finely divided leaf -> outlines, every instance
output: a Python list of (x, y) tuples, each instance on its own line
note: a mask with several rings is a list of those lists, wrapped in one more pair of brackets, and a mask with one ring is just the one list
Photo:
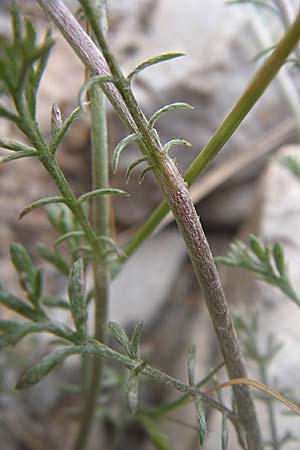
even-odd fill
[(199, 398), (195, 398), (195, 404), (197, 415), (198, 431), (198, 435), (201, 448), (202, 447), (204, 443), (207, 432), (207, 426), (206, 422), (205, 411)]
[(113, 172), (116, 173), (118, 166), (120, 156), (122, 152), (126, 147), (128, 145), (133, 142), (136, 142), (142, 139), (142, 136), (138, 134), (132, 134), (122, 139), (116, 147), (113, 154), (112, 164)]
[(163, 107), (154, 113), (149, 120), (149, 126), (152, 127), (153, 127), (156, 122), (160, 117), (162, 115), (166, 112), (175, 110), (180, 109), (195, 109), (191, 105), (186, 103), (180, 102), (177, 102), (170, 104)]
[(87, 314), (85, 298), (85, 285), (84, 272), (83, 261), (80, 257), (80, 259), (76, 261), (70, 269), (68, 285), (68, 291), (72, 316), (77, 330), (80, 333), (84, 335), (86, 334), (86, 328)]
[(81, 203), (99, 196), (106, 195), (124, 196), (128, 196), (130, 195), (126, 192), (122, 190), (113, 188), (100, 188), (102, 189), (97, 189), (89, 192), (82, 195), (78, 198), (78, 202)]
[(179, 52), (170, 52), (172, 53), (167, 53), (156, 56), (144, 61), (137, 66), (128, 74), (127, 78), (130, 83), (134, 77), (142, 71), (149, 67), (165, 61), (171, 60), (175, 58), (181, 57), (185, 55), (185, 53)]
[(141, 334), (144, 324), (143, 320), (142, 322), (141, 320), (135, 327), (132, 334), (130, 345), (131, 356), (135, 359), (137, 359), (139, 355), (139, 345)]
[(128, 337), (125, 331), (115, 322), (109, 322), (108, 324), (108, 328), (110, 332), (112, 335), (126, 351), (130, 356), (130, 342)]
[(50, 197), (35, 201), (30, 204), (20, 212), (19, 217), (19, 219), (21, 219), (33, 210), (46, 205), (57, 203), (65, 203), (65, 199), (62, 197), (57, 197), (59, 196), (55, 197)]
[(81, 347), (73, 346), (60, 349), (56, 350), (52, 352), (46, 356), (25, 373), (19, 380), (16, 385), (16, 389), (24, 389), (32, 386), (37, 383), (41, 380), (51, 371), (56, 367), (62, 363), (66, 358), (72, 355), (79, 354), (83, 351)]

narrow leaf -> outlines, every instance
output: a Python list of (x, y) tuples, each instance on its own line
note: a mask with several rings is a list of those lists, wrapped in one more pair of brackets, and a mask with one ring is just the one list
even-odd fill
[(29, 323), (27, 324), (17, 324), (14, 330), (12, 330), (8, 333), (0, 336), (0, 350), (1, 350), (9, 346), (14, 346), (25, 337), (30, 334), (34, 333), (38, 333), (47, 330), (47, 325), (42, 323)]
[(206, 422), (205, 411), (202, 405), (200, 398), (196, 398), (195, 400), (195, 404), (197, 415), (198, 431), (198, 435), (201, 448), (202, 447), (204, 443), (207, 432), (207, 426)]
[(132, 414), (136, 414), (136, 413), (138, 406), (138, 399), (139, 381), (139, 377), (133, 370), (130, 374), (126, 384), (126, 399), (129, 407)]
[(50, 145), (51, 147), (51, 143), (56, 141), (58, 135), (63, 125), (61, 112), (59, 107), (58, 104), (54, 103), (52, 107), (51, 116), (51, 132)]
[(37, 246), (37, 250), (40, 256), (47, 261), (53, 265), (61, 272), (65, 275), (67, 276), (69, 272), (69, 268), (68, 264), (60, 254), (56, 251), (50, 251), (47, 247), (47, 246), (41, 243), (40, 242)]
[(102, 85), (104, 83), (108, 82), (113, 83), (113, 80), (111, 76), (107, 75), (101, 76), (97, 75), (88, 79), (84, 85), (82, 87), (79, 93), (79, 104), (81, 111), (85, 111), (86, 110), (85, 103), (85, 99), (89, 90), (94, 84), (98, 84)]
[(19, 380), (16, 385), (16, 389), (24, 389), (32, 386), (37, 383), (45, 377), (51, 371), (56, 367), (61, 364), (68, 357), (72, 355), (79, 354), (82, 352), (82, 348), (73, 346), (60, 349), (56, 350), (52, 352), (46, 356), (24, 374)]
[(30, 301), (35, 304), (37, 299), (35, 296), (36, 290), (37, 274), (37, 270), (34, 266), (32, 261), (28, 253), (24, 247), (20, 243), (13, 242), (10, 246), (10, 254), (12, 262), (15, 268), (18, 273), (20, 285), (26, 292)]
[(128, 74), (127, 79), (131, 82), (134, 77), (142, 71), (149, 67), (165, 61), (171, 60), (185, 55), (185, 53), (179, 52), (170, 52), (172, 53), (167, 53), (156, 56), (144, 61), (138, 65)]
[(194, 109), (194, 107), (189, 104), (181, 102), (177, 102), (165, 106), (160, 109), (153, 114), (149, 120), (149, 122), (148, 122), (150, 127), (153, 127), (156, 121), (166, 112), (175, 110), (180, 109)]
[(283, 278), (286, 274), (286, 266), (284, 258), (284, 254), (281, 245), (277, 242), (276, 242), (273, 247), (273, 255), (277, 270), (278, 270), (279, 273)]
[(56, 137), (50, 145), (50, 149), (52, 153), (55, 153), (59, 145), (67, 132), (68, 132), (69, 128), (73, 122), (73, 121), (79, 117), (81, 112), (81, 108), (77, 107), (68, 117), (64, 122), (61, 127), (56, 136)]
[(59, 298), (51, 296), (46, 296), (41, 298), (41, 303), (47, 307), (53, 308), (70, 309), (70, 305), (69, 304), (66, 300)]
[(129, 194), (123, 190), (111, 188), (100, 188), (102, 189), (97, 189), (89, 192), (82, 195), (78, 198), (78, 202), (81, 203), (99, 196), (106, 195), (125, 196), (129, 196)]
[(127, 136), (121, 140), (114, 150), (112, 164), (113, 172), (116, 173), (118, 166), (119, 160), (121, 153), (126, 147), (128, 145), (133, 142), (136, 142), (142, 139), (142, 136), (138, 134), (132, 134), (128, 136)]
[(140, 164), (144, 162), (148, 161), (148, 157), (144, 156), (142, 157), (141, 157), (132, 162), (128, 167), (126, 173), (126, 182), (129, 182), (130, 176), (131, 176), (132, 170)]
[(255, 6), (262, 7), (269, 10), (271, 12), (276, 15), (279, 15), (279, 13), (277, 9), (268, 3), (265, 2), (261, 0), (229, 0), (225, 3), (229, 5), (232, 4), (248, 4), (246, 3), (252, 4)]
[(62, 235), (61, 237), (54, 242), (53, 246), (56, 247), (66, 240), (73, 238), (81, 238), (85, 236), (85, 234), (83, 231), (75, 230), (76, 231), (71, 231)]
[(144, 321), (140, 321), (135, 327), (133, 331), (130, 344), (131, 356), (135, 359), (137, 359), (139, 356), (139, 347), (140, 339), (142, 331), (144, 325)]
[(70, 306), (72, 315), (76, 328), (78, 332), (84, 335), (86, 334), (86, 328), (87, 314), (85, 298), (85, 283), (83, 261), (80, 257), (80, 259), (76, 261), (71, 268), (69, 276), (68, 286), (68, 290), (70, 302)]
[(24, 158), (29, 157), (39, 156), (39, 153), (35, 150), (31, 150), (33, 151), (23, 151), (15, 152), (14, 154), (4, 157), (0, 157), (0, 164), (1, 164), (15, 160)]
[(105, 254), (113, 253), (115, 253), (119, 256), (124, 256), (124, 254), (117, 244), (111, 238), (104, 236), (100, 236), (99, 235), (98, 240), (103, 242), (109, 246), (111, 248), (107, 250), (106, 249)]
[(0, 283), (0, 304), (4, 305), (9, 309), (14, 311), (21, 315), (22, 315), (34, 321), (37, 319), (37, 313), (27, 304), (18, 298), (13, 295)]
[(125, 331), (115, 322), (109, 322), (108, 324), (108, 328), (110, 332), (112, 335), (126, 351), (129, 355), (130, 353), (130, 342), (128, 337)]
[(265, 262), (268, 257), (268, 255), (265, 248), (263, 244), (255, 235), (251, 234), (249, 236), (249, 242), (252, 250), (259, 259), (263, 262)]
[(171, 450), (171, 449), (165, 440), (164, 436), (162, 432), (155, 422), (147, 416), (143, 415), (141, 418), (142, 423), (145, 430), (149, 439), (154, 446), (156, 450)]
[(222, 421), (222, 450), (228, 450), (229, 439), (228, 422), (228, 418), (226, 414), (223, 414)]
[(50, 197), (35, 201), (30, 204), (25, 208), (21, 211), (18, 218), (21, 219), (33, 210), (46, 205), (57, 203), (65, 203), (65, 199), (62, 197), (57, 197), (59, 196), (55, 197)]
[(24, 152), (31, 151), (29, 152), (36, 151), (33, 147), (28, 146), (20, 142), (8, 139), (2, 138), (0, 138), (0, 147), (5, 148), (5, 149), (17, 152), (23, 151)]
[(139, 177), (139, 183), (140, 185), (143, 181), (147, 173), (148, 173), (154, 169), (154, 166), (152, 165), (147, 167), (141, 172), (141, 173)]
[(171, 148), (176, 145), (183, 145), (191, 148), (192, 144), (185, 140), (181, 139), (174, 139), (170, 141), (163, 147), (163, 151), (166, 153), (168, 153)]
[(196, 355), (196, 348), (194, 345), (190, 345), (188, 349), (188, 377), (189, 383), (191, 386), (195, 386), (195, 375)]
[(276, 45), (273, 45), (266, 48), (265, 48), (256, 54), (254, 58), (253, 57), (253, 62), (257, 62), (260, 59), (265, 56), (276, 48)]

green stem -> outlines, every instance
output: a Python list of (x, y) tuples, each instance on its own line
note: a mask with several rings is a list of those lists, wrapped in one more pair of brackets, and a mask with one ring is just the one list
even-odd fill
[[(105, 96), (99, 86), (93, 85), (90, 90), (91, 108), (91, 133), (92, 163), (92, 189), (109, 188), (109, 171), (108, 148), (107, 124)], [(90, 371), (83, 369), (83, 374), (87, 379), (84, 385), (88, 382), (88, 386), (82, 391), (82, 412), (80, 425), (74, 448), (74, 450), (83, 450), (87, 447), (91, 429), (95, 418), (98, 398), (100, 392), (103, 363), (101, 359), (94, 358), (91, 362), (83, 356), (82, 361), (83, 366), (89, 365)], [(107, 320), (107, 308), (108, 304), (110, 276), (108, 267), (104, 258), (99, 258), (99, 255), (94, 254), (93, 263), (95, 312), (94, 315), (94, 337), (101, 342), (105, 342), (105, 332)], [(100, 196), (92, 200), (92, 219), (93, 227), (97, 235), (110, 238), (110, 208), (108, 196)]]
[[(107, 128), (105, 100), (104, 94), (98, 86), (93, 86), (90, 93), (91, 99), (91, 127), (92, 161), (92, 186), (93, 190), (101, 188), (108, 188), (109, 184)], [(91, 372), (89, 378), (88, 392), (83, 392), (83, 395), (87, 395), (83, 399), (83, 408), (79, 430), (75, 445), (73, 450), (84, 450), (87, 446), (89, 437), (96, 411), (98, 397), (101, 385), (102, 363), (102, 359), (94, 359), (90, 363), (83, 358), (83, 364), (91, 364)], [(104, 258), (99, 258), (98, 255), (94, 255), (93, 263), (95, 311), (94, 320), (94, 335), (97, 340), (101, 342), (105, 342), (105, 331), (107, 319), (107, 307), (109, 292), (109, 270)], [(108, 196), (100, 196), (92, 200), (92, 223), (98, 236), (110, 237), (109, 211), (109, 200)]]
[[(276, 424), (275, 415), (273, 404), (273, 398), (271, 398), (273, 397), (267, 398), (267, 405), (269, 421), (270, 431), (271, 432), (272, 446), (273, 450), (280, 450), (280, 443), (278, 437)], [(269, 382), (266, 369), (266, 366), (264, 362), (261, 362), (260, 367), (260, 372), (262, 381), (265, 385), (269, 385)]]

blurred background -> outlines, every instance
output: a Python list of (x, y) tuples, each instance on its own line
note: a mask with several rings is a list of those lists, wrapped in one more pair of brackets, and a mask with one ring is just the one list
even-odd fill
[[(191, 149), (176, 147), (173, 154), (182, 173), (207, 142), (241, 93), (264, 58), (255, 59), (262, 50), (275, 44), (284, 30), (284, 24), (276, 14), (266, 8), (255, 9), (252, 5), (227, 5), (220, 0), (108, 0), (109, 43), (126, 74), (141, 61), (165, 52), (182, 51), (187, 56), (160, 64), (143, 72), (134, 82), (134, 90), (147, 117), (164, 105), (178, 101), (190, 103), (195, 110), (169, 112), (158, 121), (157, 128), (163, 143), (177, 137), (192, 143)], [(300, 228), (300, 184), (286, 170), (277, 164), (278, 154), (299, 154), (300, 116), (299, 70), (289, 63), (282, 71), (205, 174), (192, 186), (191, 193), (215, 256), (225, 254), (231, 241), (237, 237), (245, 240), (250, 231), (272, 241), (279, 240), (285, 248), (293, 281), (300, 288), (299, 272)], [(200, 378), (221, 361), (205, 307), (183, 244), (171, 217), (165, 224), (128, 262), (111, 287), (110, 319), (130, 328), (140, 320), (146, 321), (142, 347), (152, 364), (186, 380), (186, 349), (190, 341), (198, 346), (197, 370)], [(20, 373), (45, 353), (45, 341), (31, 338), (15, 349), (0, 354), (0, 441), (6, 450), (41, 450), (69, 448), (77, 425), (73, 418), (79, 398), (62, 385), (80, 379), (76, 361), (67, 364), (29, 391), (14, 393), (14, 385)], [(29, 203), (44, 196), (56, 195), (55, 187), (38, 162), (30, 158), (0, 166), (0, 279), (12, 290), (16, 289), (16, 277), (9, 259), (9, 244), (13, 241), (22, 242), (40, 265), (35, 249), (37, 242), (52, 244), (57, 237), (41, 208), (19, 221), (18, 214)], [(300, 313), (275, 290), (263, 287), (242, 271), (220, 269), (231, 307), (237, 313), (259, 311), (263, 328), (258, 333), (259, 345), (263, 346), (269, 334), (275, 333), (284, 346), (272, 365), (271, 376), (282, 389), (300, 383), (300, 358), (295, 350), (299, 339)], [(66, 118), (78, 104), (78, 93), (85, 79), (85, 73), (78, 59), (54, 27), (55, 43), (39, 93), (38, 114), (40, 126), (46, 137), (50, 135), (50, 116), (53, 103), (57, 103)], [(125, 174), (128, 166), (140, 153), (133, 145), (123, 152), (117, 174), (111, 176), (111, 185), (129, 192), (131, 197), (112, 200), (117, 239), (122, 247), (161, 201), (161, 194), (150, 173), (140, 186), (137, 172), (126, 185)], [(87, 112), (73, 124), (59, 150), (59, 162), (77, 195), (91, 190), (89, 119)], [(193, 450), (197, 448), (196, 433), (191, 427), (196, 421), (191, 407), (176, 418), (185, 424), (162, 423), (172, 450)], [(131, 419), (126, 419), (120, 437), (113, 449), (151, 449), (142, 431)], [(109, 448), (111, 428), (120, 408), (115, 406), (113, 417), (97, 427), (91, 449)], [(47, 20), (35, 0), (23, 0), (20, 4), (23, 13), (32, 18), (40, 33), (46, 28)], [(127, 133), (108, 104), (110, 151)], [(65, 281), (50, 266), (44, 266), (49, 294), (65, 293)], [(209, 431), (204, 450), (216, 450), (222, 447), (215, 437), (219, 435), (220, 418), (210, 413)], [(147, 383), (143, 390), (143, 401), (154, 403), (175, 394)], [(10, 34), (9, 2), (2, 0), (0, 6), (0, 34)], [(17, 131), (4, 120), (0, 119), (0, 137), (21, 139)], [(280, 434), (291, 428), (300, 429), (294, 418), (280, 420)], [(285, 2), (292, 17), (299, 2)], [(287, 444), (286, 449), (299, 449), (299, 440)], [(64, 1), (76, 13), (78, 1)], [(0, 308), (1, 315), (7, 318), (7, 311)], [(237, 448), (232, 435), (231, 449)], [(108, 398), (113, 405), (116, 398)]]

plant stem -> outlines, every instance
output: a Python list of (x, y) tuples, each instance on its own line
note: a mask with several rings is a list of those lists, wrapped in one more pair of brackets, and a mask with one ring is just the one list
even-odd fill
[[(107, 129), (106, 102), (105, 96), (100, 87), (95, 85), (90, 88), (91, 111), (91, 143), (92, 189), (109, 188), (109, 183), (108, 134)], [(86, 378), (85, 384), (89, 383), (87, 387), (82, 393), (82, 412), (78, 434), (74, 446), (74, 450), (83, 450), (87, 447), (91, 429), (95, 418), (98, 398), (101, 388), (101, 383), (103, 364), (103, 360), (95, 358), (91, 361), (87, 360), (83, 355), (82, 360), (83, 367), (87, 365), (88, 370), (83, 371)], [(94, 336), (96, 340), (105, 343), (110, 277), (109, 269), (104, 257), (94, 254), (93, 261), (94, 295), (95, 308), (94, 315)], [(92, 224), (97, 236), (110, 238), (110, 208), (108, 196), (101, 196), (96, 198), (92, 199)], [(104, 22), (105, 12), (105, 1), (99, 5), (99, 15), (98, 20)]]
[[(91, 134), (92, 156), (92, 189), (104, 188), (108, 188), (109, 184), (108, 161), (107, 125), (106, 114), (105, 97), (99, 86), (93, 86), (90, 91), (91, 107)], [(83, 356), (83, 365), (90, 365), (90, 371), (84, 371), (88, 377), (88, 388), (84, 390), (82, 400), (83, 408), (81, 417), (79, 430), (73, 450), (84, 450), (87, 446), (89, 437), (96, 411), (98, 397), (101, 386), (102, 360), (93, 358), (93, 361), (88, 361)], [(94, 287), (95, 313), (94, 311), (94, 335), (97, 340), (101, 342), (105, 342), (105, 331), (107, 319), (107, 308), (109, 292), (109, 283), (110, 277), (108, 268), (104, 258), (100, 258), (98, 254), (94, 254), (93, 261)], [(110, 237), (109, 214), (109, 200), (108, 196), (101, 196), (92, 200), (92, 221), (94, 230), (98, 236)]]
[[(278, 437), (276, 424), (275, 415), (273, 404), (273, 399), (272, 397), (265, 399), (267, 400), (267, 404), (269, 420), (269, 424), (270, 428), (272, 444), (273, 450), (280, 450), (280, 443)], [(262, 360), (259, 366), (262, 381), (265, 385), (269, 385), (269, 382), (266, 369), (266, 364)]]
[[(193, 184), (196, 178), (203, 172), (229, 139), (254, 105), (261, 96), (284, 63), (287, 57), (299, 40), (300, 34), (300, 14), (298, 14), (290, 29), (279, 42), (276, 48), (256, 73), (236, 103), (210, 140), (184, 174), (184, 178), (189, 185)], [(36, 0), (48, 16), (52, 19), (71, 46), (88, 69), (102, 75), (109, 75), (109, 68), (102, 55), (89, 37), (80, 26), (71, 13), (61, 0)], [(154, 230), (170, 209), (166, 202), (162, 202), (123, 251), (129, 256), (134, 253), (144, 241)], [(103, 83), (103, 90), (123, 121), (132, 133), (138, 131), (129, 111), (118, 91), (112, 83)], [(120, 263), (126, 260), (120, 257)]]

